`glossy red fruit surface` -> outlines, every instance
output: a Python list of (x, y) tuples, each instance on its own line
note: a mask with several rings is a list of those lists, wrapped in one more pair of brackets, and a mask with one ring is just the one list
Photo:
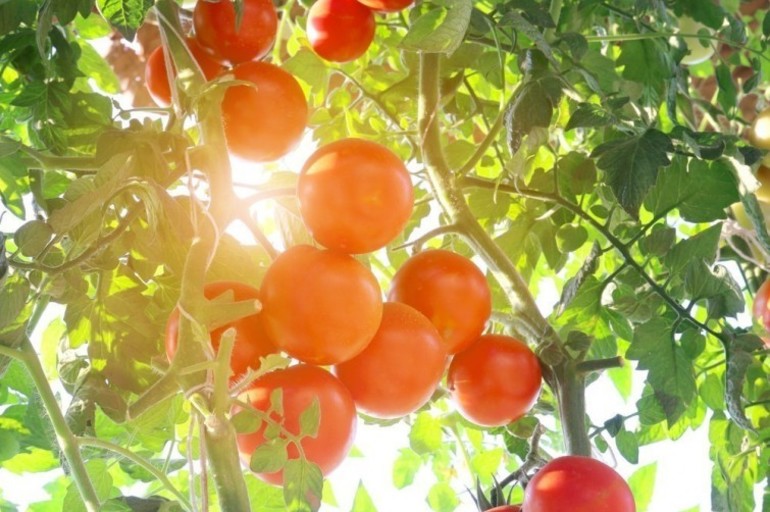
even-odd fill
[(277, 29), (277, 13), (271, 0), (243, 0), (243, 10), (240, 24), (236, 27), (236, 13), (234, 3), (230, 0), (209, 1), (199, 0), (194, 7), (193, 22), (196, 38), (202, 46), (218, 60), (235, 64), (262, 58), (271, 48), (275, 40)]
[(308, 13), (306, 30), (312, 48), (318, 55), (327, 60), (337, 62), (346, 62), (359, 57), (365, 53), (374, 38), (375, 28), (374, 14), (370, 8), (355, 0), (318, 0), (313, 4)]
[[(151, 52), (147, 60), (145, 70), (145, 82), (151, 96), (157, 105), (162, 107), (166, 107), (170, 105), (172, 101), (171, 85), (169, 83), (163, 47), (161, 45)], [(193, 38), (187, 38), (187, 44), (190, 51), (204, 75), (206, 79), (210, 80), (216, 77), (223, 69), (222, 65), (218, 62), (210, 57), (197, 43)]]

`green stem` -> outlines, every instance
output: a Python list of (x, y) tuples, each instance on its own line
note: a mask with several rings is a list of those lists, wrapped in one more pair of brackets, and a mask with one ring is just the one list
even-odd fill
[(96, 438), (90, 437), (81, 437), (76, 439), (80, 446), (86, 446), (103, 449), (117, 454), (131, 461), (145, 469), (151, 474), (170, 492), (176, 497), (186, 510), (191, 511), (192, 507), (186, 496), (182, 493), (172, 484), (167, 475), (144, 458), (137, 455), (131, 451), (111, 442)]
[(34, 383), (50, 419), (59, 446), (69, 466), (71, 476), (77, 487), (86, 509), (89, 512), (98, 512), (100, 508), (100, 502), (88, 473), (79, 449), (78, 441), (69, 428), (45, 374), (39, 358), (29, 339), (25, 337), (21, 347), (21, 357), (16, 357), (24, 363)]
[(621, 368), (625, 363), (625, 359), (621, 356), (617, 356), (611, 358), (581, 361), (576, 366), (576, 371), (580, 374), (588, 374), (614, 368)]
[(556, 393), (561, 414), (566, 450), (573, 454), (590, 455), (591, 451), (586, 429), (585, 412), (584, 379), (576, 373), (562, 342), (557, 334), (540, 313), (526, 283), (513, 263), (478, 222), (465, 201), (460, 179), (452, 173), (444, 157), (439, 120), (440, 106), (440, 55), (423, 53), (420, 57), (420, 89), (418, 115), (421, 153), (434, 194), (451, 223), (456, 225), (476, 251), (485, 261), (506, 293), (512, 308), (515, 331), (531, 344), (543, 347), (554, 347), (561, 355), (561, 362), (550, 371), (545, 372), (549, 384)]

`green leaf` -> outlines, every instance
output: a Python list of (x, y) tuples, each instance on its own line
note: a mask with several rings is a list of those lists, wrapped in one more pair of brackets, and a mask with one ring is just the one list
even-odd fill
[(676, 244), (667, 255), (665, 259), (665, 263), (669, 268), (671, 274), (676, 275), (680, 275), (692, 260), (701, 260), (710, 265), (714, 263), (717, 255), (717, 250), (721, 235), (722, 224), (716, 224), (695, 235)]
[(94, 80), (96, 85), (104, 92), (110, 94), (118, 94), (121, 90), (120, 83), (115, 73), (109, 64), (105, 60), (90, 44), (80, 44), (81, 54), (78, 63), (79, 68), (85, 75)]
[(323, 488), (323, 476), (319, 467), (315, 463), (300, 459), (294, 459), (287, 462), (283, 472), (284, 488), (284, 497), (288, 511), (296, 512), (317, 511), (320, 506)]
[(634, 472), (628, 479), (628, 483), (634, 496), (635, 502), (639, 511), (647, 511), (652, 498), (655, 485), (657, 469), (657, 463), (652, 463), (641, 467)]
[(431, 509), (436, 512), (452, 512), (457, 508), (460, 503), (455, 490), (446, 482), (438, 482), (431, 487), (428, 493), (427, 501)]
[(244, 434), (252, 433), (258, 431), (262, 424), (262, 421), (260, 417), (252, 411), (248, 410), (242, 410), (235, 414), (231, 419), (231, 421), (237, 433)]
[(283, 63), (282, 67), (296, 77), (306, 82), (314, 89), (324, 89), (328, 76), (329, 68), (313, 51), (302, 49)]
[(745, 414), (742, 398), (743, 392), (743, 387), (749, 367), (754, 363), (753, 351), (763, 347), (762, 341), (755, 335), (746, 334), (732, 339), (726, 346), (727, 369), (725, 376), (725, 400), (728, 412), (734, 421), (743, 428), (750, 431), (755, 431), (754, 426)]
[(638, 218), (638, 211), (643, 199), (655, 182), (660, 168), (669, 164), (668, 152), (673, 151), (673, 146), (668, 136), (656, 129), (649, 129), (642, 134), (635, 136), (625, 136), (600, 145), (593, 152), (591, 157), (597, 159), (597, 167), (605, 171), (607, 184), (611, 187), (621, 206), (634, 218)]
[(545, 76), (529, 79), (517, 90), (515, 99), (505, 112), (504, 119), (508, 137), (508, 145), (512, 155), (518, 151), (522, 140), (530, 131), (538, 127), (546, 128), (550, 125), (554, 110), (562, 94), (562, 85), (558, 78), (547, 74)]
[(12, 432), (4, 430), (0, 430), (0, 462), (8, 460), (15, 456), (20, 450), (20, 444), (17, 435)]
[(314, 396), (311, 404), (304, 410), (302, 412), (300, 416), (300, 436), (305, 437), (305, 436), (313, 438), (317, 437), (321, 413), (320, 404), (317, 396)]
[(473, 2), (469, 0), (443, 0), (445, 5), (435, 8), (419, 17), (411, 26), (399, 45), (403, 50), (431, 53), (438, 53), (453, 54), (463, 41), (466, 32), (470, 23)]
[(22, 24), (32, 26), (37, 14), (36, 3), (25, 0), (8, 0), (0, 3), (0, 36), (3, 36), (13, 31)]
[(403, 448), (399, 450), (399, 455), (394, 462), (392, 470), (392, 476), (393, 484), (396, 489), (401, 489), (411, 485), (414, 481), (416, 475), (422, 465), (422, 459), (416, 452), (408, 448)]
[(491, 483), (491, 478), (495, 475), (502, 462), (504, 454), (504, 450), (501, 448), (494, 448), (479, 452), (472, 457), (471, 462), (471, 469), (474, 475), (477, 475), (482, 481)]
[(627, 430), (623, 429), (617, 435), (615, 439), (618, 450), (623, 457), (629, 462), (637, 465), (639, 456), (639, 444), (635, 435)]
[(18, 156), (14, 155), (0, 157), (0, 199), (5, 207), (14, 215), (20, 219), (26, 219), (25, 206), (23, 200), (23, 194), (27, 192), (29, 184), (28, 185), (27, 169)]
[(377, 512), (377, 509), (362, 482), (360, 481), (355, 495), (351, 512)]
[(410, 447), (418, 454), (425, 454), (433, 452), (441, 448), (443, 435), (440, 421), (426, 412), (421, 412), (417, 417), (413, 424), (409, 435)]
[(765, 13), (765, 14), (762, 25), (762, 31), (765, 37), (770, 37), (770, 11), (769, 11)]
[(734, 317), (744, 309), (743, 295), (740, 287), (724, 266), (718, 265), (713, 269), (709, 268), (704, 262), (695, 260), (687, 267), (685, 275), (685, 290), (695, 302), (702, 299), (708, 299), (708, 314), (712, 318)]
[(251, 455), (249, 467), (256, 473), (272, 473), (281, 470), (287, 464), (288, 458), (288, 453), (287, 449), (288, 441), (282, 438), (277, 438), (268, 441), (258, 446)]
[[(113, 487), (113, 481), (109, 471), (107, 462), (102, 459), (92, 459), (85, 462), (86, 469), (98, 497), (100, 501), (104, 501), (108, 498)], [(78, 489), (74, 482), (68, 487), (61, 510), (69, 512), (86, 512), (86, 508), (81, 497)]]
[(19, 228), (14, 235), (14, 240), (17, 246), (24, 255), (30, 257), (35, 257), (39, 255), (48, 244), (54, 234), (51, 228), (46, 222), (40, 220), (33, 220), (26, 223)]
[(136, 31), (143, 22), (147, 12), (154, 4), (153, 0), (97, 0), (97, 6), (104, 17), (128, 40), (133, 40)]
[(665, 45), (658, 40), (636, 40), (622, 43), (620, 55), (617, 60), (617, 66), (623, 67), (622, 77), (637, 82), (657, 91), (661, 92), (666, 81), (674, 76), (674, 67), (670, 52), (666, 49)]
[(673, 412), (678, 410), (677, 402), (686, 405), (694, 398), (696, 389), (693, 364), (680, 347), (675, 344), (672, 333), (673, 324), (669, 319), (656, 317), (635, 329), (633, 341), (625, 356), (629, 359), (638, 361), (638, 370), (648, 370), (647, 382), (656, 391), (656, 397), (667, 412), (667, 419), (671, 425), (679, 418)]
[(611, 124), (616, 121), (615, 117), (600, 106), (592, 103), (580, 103), (572, 114), (564, 130), (567, 131), (577, 128), (593, 128), (606, 126)]

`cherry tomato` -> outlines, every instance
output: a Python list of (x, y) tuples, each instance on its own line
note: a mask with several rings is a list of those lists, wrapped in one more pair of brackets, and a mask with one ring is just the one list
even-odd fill
[(307, 35), (313, 49), (318, 55), (327, 60), (337, 62), (346, 62), (359, 57), (366, 52), (374, 37), (375, 29), (374, 15), (371, 9), (356, 0), (319, 0), (313, 4), (308, 13), (307, 22)]
[(383, 12), (394, 12), (402, 10), (410, 6), (414, 3), (414, 0), (356, 0), (376, 11)]
[(377, 281), (370, 271), (349, 255), (303, 245), (292, 247), (280, 255), (267, 270), (261, 288), (263, 308), (261, 315), (269, 337), (278, 347), (294, 357), (308, 363), (323, 365), (337, 364), (352, 358), (365, 349), (378, 329), (383, 311), (381, 292)]
[(414, 198), (410, 177), (403, 162), (391, 151), (376, 143), (358, 139), (343, 139), (321, 147), (305, 163), (298, 182), (298, 197), (304, 222), (316, 240), (326, 247), (348, 253), (361, 253), (370, 252), (383, 247), (402, 231), (412, 213)]
[[(167, 72), (163, 48), (161, 45), (151, 52), (147, 60), (145, 70), (145, 82), (149, 92), (156, 104), (162, 107), (166, 107), (170, 105), (172, 101), (172, 94)], [(197, 43), (193, 38), (187, 38), (187, 45), (192, 55), (201, 69), (206, 79), (210, 80), (214, 78), (222, 71), (223, 67), (216, 61), (211, 58)]]
[(447, 372), (447, 385), (460, 413), (468, 420), (482, 426), (503, 426), (525, 415), (536, 401), (541, 388), (541, 369), (538, 359), (525, 343), (508, 336), (498, 335), (484, 335), (468, 348), (454, 357)]
[[(231, 323), (213, 330), (210, 334), (213, 350), (218, 350), (222, 334), (230, 327), (236, 328), (236, 334), (231, 361), (232, 381), (245, 374), (249, 368), (258, 369), (260, 364), (260, 358), (276, 352), (277, 348), (269, 341), (262, 324), (261, 314), (255, 314), (237, 320)], [(223, 281), (206, 284), (204, 294), (207, 299), (212, 300), (228, 292), (233, 294), (233, 301), (238, 302), (252, 299), (259, 300), (259, 293), (257, 289), (240, 282)], [(180, 312), (175, 308), (167, 321), (165, 340), (166, 353), (169, 361), (173, 360), (178, 344), (179, 320)]]
[(276, 66), (261, 62), (248, 62), (235, 67), (233, 71), (236, 79), (252, 82), (257, 87), (241, 86), (233, 86), (226, 91), (222, 105), (223, 120), (228, 147), (233, 154), (254, 161), (261, 162), (274, 160), (286, 154), (300, 141), (307, 122), (308, 112), (305, 96), (299, 84), (291, 74)]
[(751, 143), (756, 147), (762, 149), (770, 149), (770, 108), (766, 108), (757, 115), (752, 124), (749, 137)]
[(236, 14), (233, 2), (229, 0), (210, 1), (199, 0), (194, 7), (193, 22), (196, 40), (219, 61), (224, 62), (239, 63), (259, 59), (266, 55), (275, 40), (277, 29), (277, 14), (271, 0), (243, 0), (243, 8), (240, 25), (236, 27)]
[(444, 250), (429, 250), (417, 254), (405, 262), (393, 278), (388, 300), (408, 304), (427, 316), (438, 329), (442, 336), (449, 354), (455, 354), (465, 349), (479, 337), (491, 313), (491, 293), (484, 275), (469, 259), (452, 252)]
[(574, 456), (564, 456), (553, 460), (540, 469), (526, 487), (523, 508), (525, 512), (554, 512), (559, 511), (582, 512), (635, 512), (636, 508), (633, 495), (627, 483), (616, 471), (599, 461), (588, 457)]
[[(340, 381), (327, 371), (311, 365), (298, 365), (266, 374), (255, 381), (252, 387), (240, 397), (255, 408), (264, 412), (269, 410), (271, 393), (277, 389), (282, 389), (283, 415), (274, 414), (271, 418), (282, 425), (283, 429), (296, 436), (300, 434), (300, 415), (317, 399), (320, 410), (320, 420), (316, 437), (304, 437), (300, 443), (308, 460), (318, 465), (325, 476), (343, 461), (353, 444), (356, 428), (356, 409), (350, 393)], [(238, 434), (237, 442), (242, 458), (248, 462), (255, 449), (266, 441), (265, 436), (266, 421), (255, 433)], [(271, 473), (262, 473), (257, 476), (271, 484), (282, 485), (283, 471)], [(299, 459), (299, 453), (295, 444), (288, 443), (288, 459)], [(285, 439), (286, 434), (278, 436)]]
[(426, 317), (411, 307), (400, 303), (385, 303), (381, 323), (377, 332), (367, 347), (355, 357), (336, 366), (334, 372), (351, 392), (358, 409), (378, 418), (396, 418), (414, 412), (429, 400), (441, 379), (446, 366), (447, 355), (438, 332)]

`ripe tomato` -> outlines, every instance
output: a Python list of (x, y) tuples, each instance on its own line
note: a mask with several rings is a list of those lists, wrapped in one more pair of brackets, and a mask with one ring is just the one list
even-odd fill
[(402, 10), (410, 6), (414, 3), (414, 0), (357, 0), (361, 3), (376, 11), (383, 12), (394, 12)]
[(319, 0), (313, 4), (308, 13), (306, 30), (308, 38), (313, 49), (318, 55), (327, 60), (337, 62), (346, 62), (359, 57), (366, 52), (374, 37), (375, 29), (374, 15), (371, 9), (356, 0)]
[(388, 300), (408, 304), (427, 316), (438, 329), (442, 336), (449, 354), (455, 354), (470, 346), (480, 335), (491, 313), (491, 293), (484, 275), (471, 261), (464, 257), (446, 250), (429, 250), (417, 254), (406, 261), (393, 278)]
[(272, 64), (261, 62), (248, 62), (235, 67), (233, 71), (236, 79), (252, 82), (257, 87), (241, 86), (232, 86), (226, 91), (222, 104), (222, 111), (227, 144), (232, 153), (243, 158), (259, 162), (274, 160), (282, 156), (292, 149), (300, 140), (306, 125), (308, 114), (306, 99), (300, 85), (291, 74)]
[(377, 281), (370, 271), (349, 255), (303, 245), (292, 247), (280, 255), (267, 270), (261, 288), (263, 310), (261, 314), (268, 337), (279, 347), (293, 357), (308, 363), (320, 365), (336, 364), (352, 358), (365, 349), (378, 329), (383, 311), (381, 292)]
[(193, 22), (196, 38), (201, 45), (218, 60), (222, 62), (240, 63), (262, 58), (269, 50), (274, 42), (277, 30), (277, 14), (271, 0), (243, 0), (243, 8), (240, 26), (236, 26), (236, 14), (233, 2), (229, 0), (210, 1), (199, 0), (194, 7)]
[[(245, 317), (213, 330), (210, 334), (213, 348), (217, 351), (223, 332), (233, 326), (236, 330), (236, 334), (231, 361), (232, 379), (234, 380), (244, 375), (249, 368), (258, 369), (260, 362), (260, 358), (277, 351), (276, 347), (270, 342), (264, 330), (260, 313)], [(244, 283), (227, 281), (206, 284), (204, 294), (207, 299), (212, 300), (228, 292), (233, 293), (233, 301), (238, 302), (252, 299), (259, 300), (258, 290)], [(180, 312), (175, 308), (166, 324), (165, 343), (167, 357), (171, 362), (176, 352), (178, 344), (179, 320)]]
[[(316, 437), (303, 437), (300, 443), (308, 460), (318, 465), (325, 476), (344, 460), (354, 441), (357, 417), (354, 403), (350, 393), (340, 381), (328, 372), (318, 367), (307, 365), (298, 365), (266, 374), (255, 381), (252, 387), (240, 397), (258, 410), (267, 411), (270, 407), (270, 396), (273, 390), (282, 388), (282, 415), (273, 414), (273, 419), (281, 424), (284, 429), (295, 436), (300, 434), (300, 415), (317, 399), (320, 409), (320, 419)], [(242, 458), (248, 462), (254, 450), (265, 442), (265, 421), (259, 430), (253, 433), (238, 435), (237, 442)], [(271, 484), (282, 485), (283, 471), (264, 473), (257, 475)], [(288, 459), (298, 459), (299, 455), (296, 445), (288, 443)], [(278, 436), (285, 438), (285, 433)]]
[(538, 359), (525, 343), (508, 336), (498, 335), (484, 335), (466, 350), (456, 355), (451, 362), (447, 376), (447, 386), (461, 414), (471, 422), (484, 426), (503, 426), (519, 418), (528, 412), (537, 399), (541, 386), (541, 369)]
[(404, 304), (388, 302), (384, 304), (382, 320), (378, 330), (371, 342), (360, 354), (334, 368), (335, 373), (350, 391), (358, 408), (373, 416), (380, 418), (396, 418), (414, 412), (429, 400), (441, 379), (445, 369), (447, 356), (439, 333), (426, 317), (414, 309)]
[(756, 147), (762, 149), (770, 149), (770, 108), (766, 108), (756, 116), (752, 124), (749, 138), (751, 143)]
[(489, 509), (485, 512), (521, 512), (521, 506), (519, 505), (504, 505), (496, 507)]
[(635, 512), (636, 508), (633, 496), (627, 483), (616, 471), (599, 461), (588, 457), (574, 456), (564, 456), (553, 460), (540, 469), (526, 487), (523, 508), (526, 512), (553, 512), (560, 511), (581, 512)]
[[(145, 70), (145, 82), (149, 92), (156, 104), (162, 107), (170, 106), (172, 99), (171, 87), (169, 83), (164, 54), (162, 45), (151, 52), (147, 60)], [(222, 71), (223, 67), (216, 61), (211, 58), (197, 43), (193, 38), (187, 38), (187, 45), (192, 55), (201, 69), (206, 79), (210, 80), (214, 78)]]
[(298, 182), (298, 197), (304, 222), (316, 240), (326, 247), (348, 253), (360, 253), (371, 252), (384, 246), (400, 233), (411, 216), (414, 199), (410, 177), (403, 163), (393, 152), (376, 143), (358, 139), (343, 139), (321, 147), (305, 163)]

